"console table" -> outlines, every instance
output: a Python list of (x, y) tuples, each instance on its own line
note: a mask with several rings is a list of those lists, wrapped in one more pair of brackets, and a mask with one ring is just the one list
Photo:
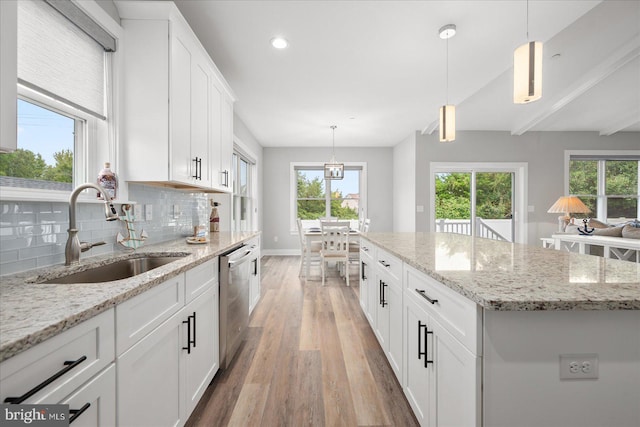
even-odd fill
[(593, 235), (559, 234), (553, 234), (552, 238), (554, 242), (554, 248), (558, 250), (564, 250), (570, 252), (577, 252), (581, 254), (589, 254), (588, 248), (592, 246), (598, 246), (603, 248), (603, 257), (640, 262), (640, 240), (636, 239), (629, 239), (618, 237), (613, 237)]

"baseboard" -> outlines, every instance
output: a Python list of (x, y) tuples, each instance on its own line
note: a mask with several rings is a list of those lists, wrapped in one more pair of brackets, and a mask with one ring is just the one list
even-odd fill
[(299, 249), (262, 249), (262, 255), (265, 256), (300, 256), (301, 253)]

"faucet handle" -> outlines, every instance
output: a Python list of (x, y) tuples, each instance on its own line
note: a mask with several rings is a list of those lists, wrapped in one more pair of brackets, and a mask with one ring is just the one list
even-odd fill
[(80, 248), (81, 252), (85, 252), (89, 250), (93, 247), (96, 246), (104, 245), (107, 243), (103, 241), (101, 241), (99, 242), (92, 243), (86, 242), (80, 242)]

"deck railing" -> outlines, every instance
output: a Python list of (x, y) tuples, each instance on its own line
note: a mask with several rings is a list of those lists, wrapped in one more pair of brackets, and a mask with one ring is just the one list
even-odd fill
[[(471, 221), (468, 219), (436, 219), (436, 232), (442, 232), (471, 235)], [(477, 216), (476, 221), (476, 236), (503, 241), (509, 241), (507, 239), (489, 225), (481, 218)]]

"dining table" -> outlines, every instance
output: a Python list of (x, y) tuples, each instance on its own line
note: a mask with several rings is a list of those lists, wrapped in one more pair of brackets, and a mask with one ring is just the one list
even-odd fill
[[(304, 233), (306, 245), (306, 261), (305, 259), (306, 266), (306, 270), (305, 277), (309, 277), (310, 271), (310, 261), (311, 249), (313, 242), (322, 242), (322, 231), (320, 227), (309, 227), (304, 229)], [(349, 234), (349, 244), (354, 243), (359, 244), (360, 231), (356, 229), (351, 228)]]

